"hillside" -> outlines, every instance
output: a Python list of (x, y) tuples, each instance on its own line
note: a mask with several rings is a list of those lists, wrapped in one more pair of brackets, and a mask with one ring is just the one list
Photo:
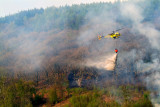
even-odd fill
[[(53, 6), (46, 9), (36, 9), (25, 11), (12, 15), (0, 18), (0, 82), (0, 87), (2, 95), (0, 95), (0, 106), (22, 106), (26, 105), (31, 106), (50, 105), (60, 104), (66, 101), (67, 102), (65, 106), (102, 106), (102, 104), (108, 106), (120, 106), (125, 107), (131, 105), (138, 107), (148, 105), (148, 107), (159, 104), (159, 63), (160, 58), (159, 53), (160, 51), (159, 44), (160, 24), (158, 23), (160, 20), (160, 6), (160, 0), (155, 0), (145, 1), (143, 0), (134, 2), (130, 0), (125, 2), (105, 3), (82, 4), (80, 5), (64, 6), (57, 8)], [(112, 31), (123, 27), (126, 28), (120, 31), (121, 37), (116, 40), (110, 38), (101, 40), (98, 40), (97, 35), (106, 35), (112, 33)], [(114, 48), (119, 50), (118, 54), (115, 55)], [(112, 60), (114, 66), (108, 65)], [(97, 103), (93, 103), (96, 99)], [(85, 102), (86, 100), (90, 103)]]

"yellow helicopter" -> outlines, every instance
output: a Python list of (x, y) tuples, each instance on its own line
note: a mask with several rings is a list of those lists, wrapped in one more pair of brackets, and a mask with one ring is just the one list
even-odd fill
[(103, 38), (110, 38), (110, 37), (114, 39), (116, 39), (120, 37), (122, 35), (118, 32), (116, 32), (125, 28), (121, 28), (121, 29), (116, 30), (112, 32), (112, 33), (105, 36), (101, 35), (98, 35), (98, 39), (101, 40)]

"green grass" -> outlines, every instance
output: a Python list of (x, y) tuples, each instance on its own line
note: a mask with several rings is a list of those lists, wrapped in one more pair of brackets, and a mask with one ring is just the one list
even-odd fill
[[(73, 88), (71, 89), (72, 95), (72, 97), (70, 97), (70, 101), (69, 99), (70, 104), (66, 105), (66, 107), (153, 107), (153, 106), (150, 100), (149, 95), (150, 93), (146, 90), (143, 89), (143, 88), (137, 92), (138, 91), (136, 91), (138, 87), (130, 86), (121, 86), (117, 88), (116, 87), (102, 88), (104, 89), (95, 88), (92, 90), (88, 90), (81, 88)], [(112, 97), (113, 99), (107, 102), (106, 103), (103, 96), (107, 96), (105, 97), (110, 98)], [(137, 98), (137, 100), (134, 100), (134, 98)], [(144, 91), (143, 92), (143, 93), (140, 92)], [(137, 96), (138, 95), (140, 96)]]
[(97, 107), (98, 106), (102, 107), (107, 104), (103, 101), (102, 101), (100, 97), (95, 94), (96, 95), (87, 95), (73, 96), (70, 100), (71, 105), (74, 107)]
[(90, 91), (84, 88), (72, 88), (68, 90), (71, 92), (69, 93), (72, 93), (74, 95), (78, 95), (88, 91)]

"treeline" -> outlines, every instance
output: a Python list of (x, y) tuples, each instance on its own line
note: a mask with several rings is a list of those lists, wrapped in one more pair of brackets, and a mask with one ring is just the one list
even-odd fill
[(0, 23), (3, 24), (8, 24), (13, 23), (18, 26), (21, 26), (25, 24), (24, 22), (29, 19), (33, 17), (38, 14), (42, 14), (44, 11), (44, 9), (40, 8), (42, 9), (35, 9), (24, 11), (22, 11), (18, 13), (12, 15), (6, 16), (0, 19)]
[[(109, 12), (109, 11), (116, 15), (114, 16), (117, 17), (117, 20), (123, 20), (123, 17), (120, 18), (121, 14), (119, 11), (121, 6), (124, 4), (118, 1), (114, 3), (98, 3), (86, 4), (67, 6), (68, 5), (57, 8), (58, 7), (50, 7), (46, 9), (36, 9), (25, 11), (12, 15), (1, 18), (0, 19), (0, 25), (7, 24), (13, 24), (17, 26), (21, 26), (25, 27), (26, 30), (31, 31), (47, 31), (54, 28), (63, 30), (64, 29), (68, 28), (69, 29), (78, 29), (83, 25), (87, 23), (89, 19), (88, 20), (87, 15), (91, 13), (94, 16), (98, 16), (102, 11)], [(145, 1), (142, 0), (137, 3), (139, 5), (144, 9), (143, 13), (145, 17), (144, 21), (152, 21), (160, 15), (159, 13), (160, 9), (159, 4), (160, 6), (160, 2), (159, 0), (155, 0)], [(133, 1), (127, 1), (124, 3), (128, 3)]]

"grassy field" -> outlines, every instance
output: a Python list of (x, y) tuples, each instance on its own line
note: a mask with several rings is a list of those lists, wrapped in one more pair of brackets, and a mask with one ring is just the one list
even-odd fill
[[(153, 106), (150, 100), (149, 93), (150, 95), (150, 92), (141, 87), (129, 85), (125, 85), (121, 86), (116, 86), (118, 87), (113, 86), (108, 88), (96, 88), (88, 90), (89, 89), (83, 88), (71, 88), (67, 90), (64, 89), (63, 94), (60, 95), (60, 92), (56, 91), (54, 88), (46, 90), (45, 91), (44, 95), (43, 93), (43, 98), (47, 98), (46, 99), (47, 102), (42, 106), (51, 106), (60, 107), (58, 106), (67, 107), (151, 107)], [(44, 93), (44, 90), (43, 91)]]

